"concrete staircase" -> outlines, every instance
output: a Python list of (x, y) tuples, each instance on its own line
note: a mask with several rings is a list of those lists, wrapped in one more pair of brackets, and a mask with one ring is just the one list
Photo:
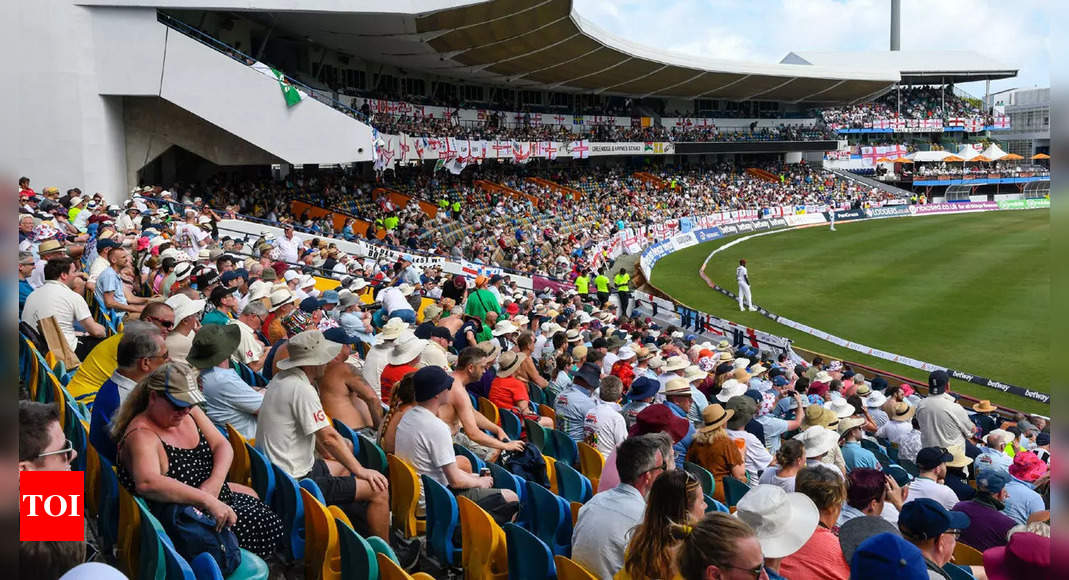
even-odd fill
[(855, 174), (846, 170), (834, 168), (824, 168), (841, 178), (869, 188), (875, 187), (881, 190), (901, 198), (908, 198), (914, 194), (907, 190), (897, 187), (893, 185)]

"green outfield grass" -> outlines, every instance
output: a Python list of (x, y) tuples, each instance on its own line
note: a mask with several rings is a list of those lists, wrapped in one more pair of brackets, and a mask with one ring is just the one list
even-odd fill
[[(835, 233), (826, 226), (778, 233), (748, 240), (715, 255), (705, 272), (716, 282), (736, 292), (734, 272), (740, 258), (746, 258), (754, 301), (768, 310), (835, 335), (876, 348), (1044, 392), (1050, 392), (1049, 341), (1050, 299), (1049, 210), (1030, 210), (888, 219), (837, 223)], [(804, 347), (918, 379), (926, 379), (924, 372), (863, 355), (786, 327), (753, 312), (739, 312), (737, 303), (707, 287), (698, 276), (698, 268), (709, 253), (732, 239), (724, 238), (682, 250), (659, 260), (652, 274), (652, 284), (690, 307), (789, 338)], [(1048, 406), (985, 387), (957, 382), (951, 388), (1014, 408), (1050, 414)]]

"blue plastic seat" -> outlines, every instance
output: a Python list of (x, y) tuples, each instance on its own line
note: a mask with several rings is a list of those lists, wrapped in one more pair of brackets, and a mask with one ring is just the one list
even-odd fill
[(336, 518), (335, 522), (338, 531), (342, 568), (342, 578), (379, 579), (379, 570), (375, 552), (367, 541), (342, 520)]
[(968, 567), (958, 565), (951, 563), (947, 563), (941, 569), (948, 574), (952, 580), (972, 580), (975, 578)]
[(485, 467), (485, 463), (479, 458), (470, 449), (454, 442), (453, 446), (455, 454), (467, 458), (471, 464), (473, 473), (478, 474), (481, 469)]
[(701, 485), (704, 494), (711, 497), (715, 492), (715, 478), (710, 472), (700, 465), (687, 461), (684, 464), (684, 469), (696, 477)]
[(590, 480), (569, 465), (559, 460), (555, 465), (555, 476), (557, 480), (559, 495), (569, 501), (584, 503), (592, 497), (593, 493), (592, 486)]
[(529, 481), (527, 481), (527, 502), (529, 511), (532, 517), (531, 532), (548, 545), (554, 555), (561, 555), (570, 557), (572, 528), (571, 508), (568, 502), (544, 487)]
[(314, 480), (306, 478), (298, 482), (300, 488), (306, 490), (322, 504), (326, 505), (326, 502), (320, 488)]
[(730, 509), (725, 505), (715, 499), (707, 493), (704, 497), (706, 504), (706, 513), (717, 512), (730, 513)]
[(506, 409), (499, 409), (499, 414), (501, 426), (505, 433), (512, 440), (521, 440), (523, 426), (519, 417), (513, 412)]
[(353, 451), (355, 456), (358, 450), (359, 442), (355, 433), (349, 426), (337, 419), (333, 419), (332, 423), (335, 430), (343, 437), (353, 443)]
[(388, 467), (385, 452), (373, 441), (361, 435), (356, 435), (354, 442), (354, 455), (363, 467), (375, 470), (386, 476)]
[(377, 536), (368, 536), (366, 541), (373, 551), (377, 554), (381, 553), (396, 563), (400, 563), (394, 551), (385, 540)]
[(453, 539), (459, 524), (459, 513), (456, 500), (452, 493), (439, 483), (426, 475), (421, 475), (421, 481), (425, 497), (426, 513), (427, 550), (429, 554), (437, 559), (443, 564), (454, 566), (459, 565), (460, 559), (460, 548), (454, 544)]
[(526, 429), (527, 441), (539, 449), (543, 454), (550, 455), (547, 447), (552, 442), (547, 440), (546, 431), (544, 427), (534, 420), (524, 418), (524, 424)]
[(285, 536), (283, 540), (285, 556), (291, 561), (303, 560), (305, 543), (305, 521), (303, 503), (299, 490), (298, 483), (276, 465), (270, 465), (274, 472), (275, 488), (270, 505), (273, 511), (280, 516), (283, 521)]
[(87, 458), (86, 447), (88, 444), (88, 436), (85, 425), (77, 418), (78, 413), (72, 409), (69, 403), (64, 406), (67, 409), (68, 417), (65, 428), (66, 437), (71, 441), (72, 446), (77, 452), (75, 459), (72, 461), (70, 469), (73, 471), (85, 471)]
[(275, 488), (275, 475), (271, 464), (263, 454), (253, 446), (246, 442), (246, 447), (249, 453), (251, 477), (251, 485), (264, 503), (270, 505), (272, 500)]
[(746, 483), (728, 475), (723, 478), (725, 490), (725, 497), (728, 507), (734, 507), (743, 496), (750, 490), (750, 486)]
[(569, 465), (576, 465), (578, 461), (578, 449), (576, 444), (565, 432), (555, 429), (547, 429), (546, 431), (553, 441), (554, 458)]
[(556, 578), (556, 568), (552, 554), (546, 544), (537, 537), (518, 525), (510, 522), (503, 526), (506, 538), (508, 557), (509, 580), (548, 580)]
[(118, 532), (119, 510), (118, 506), (119, 494), (119, 486), (116, 473), (111, 462), (106, 458), (100, 455), (100, 474), (99, 501), (97, 520), (101, 539), (100, 547), (103, 552), (110, 554), (118, 539)]

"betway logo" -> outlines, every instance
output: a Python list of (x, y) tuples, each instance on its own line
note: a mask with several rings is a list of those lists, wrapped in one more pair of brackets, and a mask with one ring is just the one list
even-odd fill
[(1044, 393), (1036, 392), (1037, 391), (1025, 390), (1025, 396), (1038, 400), (1045, 403), (1049, 402), (1050, 396)]
[(989, 387), (997, 389), (1001, 391), (1006, 392), (1010, 389), (1010, 386), (997, 381), (988, 380), (987, 385)]
[(973, 375), (965, 373), (958, 371), (952, 371), (953, 376), (957, 379), (962, 380), (969, 382), (973, 381), (975, 377)]

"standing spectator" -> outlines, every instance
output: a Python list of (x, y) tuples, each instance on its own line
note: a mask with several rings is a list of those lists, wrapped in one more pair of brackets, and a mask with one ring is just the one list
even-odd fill
[[(289, 357), (278, 363), (279, 371), (268, 384), (258, 418), (256, 445), (269, 460), (298, 481), (307, 477), (316, 482), (329, 505), (339, 505), (353, 516), (364, 514), (358, 521), (365, 521), (371, 534), (387, 540), (389, 528), (389, 505), (388, 482), (382, 474), (361, 465), (344, 439), (333, 427), (326, 415), (312, 381), (320, 380), (326, 367), (341, 351), (341, 344), (327, 342), (319, 330), (308, 330), (295, 335), (287, 344)], [(320, 449), (330, 459), (316, 458), (315, 449)], [(360, 501), (361, 507), (354, 511), (349, 505)]]
[(921, 550), (931, 578), (951, 578), (942, 568), (952, 560), (958, 536), (970, 526), (970, 517), (961, 512), (949, 511), (933, 499), (924, 498), (909, 502), (904, 506), (899, 519), (899, 528), (903, 537)]
[(470, 293), (465, 304), (464, 315), (475, 317), (482, 321), (484, 325), (490, 325), (493, 323), (487, 321), (487, 313), (492, 312), (496, 313), (500, 315), (502, 311), (497, 299), (491, 291), (487, 289), (488, 279), (484, 276), (479, 276), (475, 278), (475, 290)]
[(783, 559), (780, 565), (780, 575), (793, 580), (828, 579), (848, 580), (850, 576), (849, 564), (845, 560), (838, 539), (832, 531), (836, 524), (846, 497), (846, 489), (843, 481), (838, 474), (824, 467), (807, 467), (799, 472), (796, 478), (796, 492), (809, 496), (819, 511), (819, 524), (812, 535), (800, 549)]
[(62, 257), (50, 259), (45, 266), (45, 283), (28, 296), (22, 312), (21, 320), (36, 329), (40, 320), (49, 317), (53, 317), (72, 351), (82, 357), (88, 353), (88, 349), (79, 349), (79, 338), (74, 328), (74, 323), (78, 324), (92, 336), (102, 338), (106, 333), (105, 328), (93, 319), (85, 299), (71, 288), (75, 277), (76, 266), (71, 258)]
[(234, 325), (224, 324), (210, 324), (199, 329), (194, 336), (187, 360), (190, 366), (200, 370), (201, 387), (206, 400), (205, 413), (216, 426), (224, 428), (228, 423), (245, 438), (252, 439), (256, 436), (257, 416), (263, 401), (263, 393), (243, 381), (229, 363), (241, 339), (240, 329)]
[(428, 366), (412, 374), (415, 400), (415, 405), (402, 416), (396, 430), (395, 453), (410, 463), (418, 474), (427, 476), (449, 488), (457, 495), (469, 498), (491, 514), (498, 523), (510, 522), (517, 512), (519, 499), (513, 491), (505, 489), (493, 489), (493, 479), (489, 476), (477, 476), (462, 470), (457, 465), (449, 427), (438, 416), (439, 408), (447, 401), (453, 378), (440, 367)]
[(301, 243), (301, 238), (295, 235), (294, 225), (289, 222), (283, 225), (284, 235), (274, 240), (274, 246), (278, 253), (278, 259), (289, 264), (297, 264), (299, 256), (298, 256)]
[(609, 376), (602, 379), (599, 389), (599, 396), (593, 407), (586, 414), (584, 424), (585, 442), (595, 447), (605, 456), (609, 455), (628, 437), (626, 422), (621, 412), (619, 401), (622, 395), (623, 385), (622, 381), (615, 376)]
[(611, 578), (622, 568), (631, 528), (640, 523), (646, 510), (646, 499), (653, 483), (660, 475), (671, 468), (667, 455), (670, 451), (671, 439), (661, 433), (628, 438), (617, 448), (615, 462), (620, 482), (615, 488), (595, 495), (579, 511), (572, 538), (572, 558), (599, 578)]
[(929, 377), (929, 396), (917, 404), (916, 415), (922, 437), (922, 446), (927, 447), (948, 447), (965, 446), (966, 439), (972, 437), (976, 428), (965, 409), (949, 394), (949, 377), (946, 371), (932, 371)]
[(977, 475), (976, 484), (977, 495), (971, 500), (961, 502), (954, 506), (953, 511), (964, 513), (969, 516), (971, 524), (960, 536), (958, 540), (982, 552), (990, 548), (1006, 545), (1009, 530), (1017, 524), (1013, 519), (1002, 513), (1008, 494), (1005, 487), (1011, 478), (1008, 473), (988, 468)]
[(403, 282), (400, 286), (393, 286), (383, 289), (379, 294), (378, 298), (383, 306), (374, 314), (375, 326), (382, 327), (388, 319), (397, 318), (408, 324), (416, 324), (416, 314), (408, 300), (414, 290), (413, 286)]

